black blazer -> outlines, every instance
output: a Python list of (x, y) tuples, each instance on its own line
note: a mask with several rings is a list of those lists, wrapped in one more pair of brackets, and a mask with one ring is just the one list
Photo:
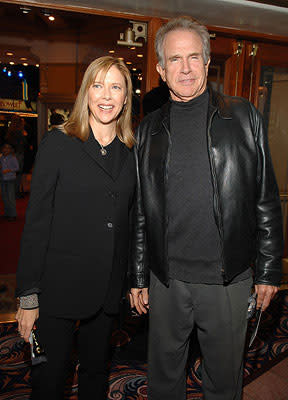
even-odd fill
[(129, 215), (133, 201), (136, 177), (133, 152), (119, 141), (120, 149), (119, 165), (112, 175), (105, 169), (99, 147), (94, 139), (84, 142), (66, 135), (58, 130), (50, 132), (42, 141), (38, 151), (32, 180), (31, 193), (26, 215), (26, 220), (21, 243), (21, 250), (17, 273), (17, 296), (38, 292), (41, 311), (50, 315), (70, 318), (85, 318), (94, 314), (103, 306), (106, 312), (114, 313), (118, 311), (123, 284), (127, 272), (129, 239)]

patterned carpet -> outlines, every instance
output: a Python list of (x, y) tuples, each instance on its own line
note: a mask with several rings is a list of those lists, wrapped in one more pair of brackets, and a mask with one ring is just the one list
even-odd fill
[[(112, 357), (109, 381), (109, 391), (107, 400), (147, 400), (146, 373), (147, 369), (146, 356), (147, 330), (147, 319), (140, 317), (134, 317), (127, 313), (123, 323), (118, 321), (122, 329), (116, 326), (111, 340)], [(257, 338), (253, 344), (251, 349), (247, 350), (245, 360), (245, 383), (249, 382), (288, 354), (288, 290), (279, 291), (277, 296), (267, 311), (263, 314)], [(29, 346), (22, 344), (17, 334), (15, 323), (1, 323), (0, 331), (0, 400), (29, 399), (30, 387), (30, 377)], [(187, 399), (202, 399), (201, 386), (201, 367), (199, 355), (193, 353), (188, 370), (187, 387)], [(71, 372), (69, 381), (67, 384), (66, 399), (77, 400), (77, 359), (75, 355), (71, 361)], [(255, 321), (251, 320), (247, 337), (251, 334)]]

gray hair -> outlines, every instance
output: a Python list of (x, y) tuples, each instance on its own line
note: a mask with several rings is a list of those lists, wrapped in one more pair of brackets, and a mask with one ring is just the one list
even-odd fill
[(159, 64), (164, 68), (164, 61), (163, 46), (164, 40), (166, 36), (169, 32), (179, 30), (195, 32), (198, 34), (202, 42), (204, 63), (207, 64), (210, 57), (210, 36), (208, 31), (206, 27), (202, 25), (197, 21), (191, 18), (187, 17), (179, 17), (171, 20), (160, 28), (157, 32), (155, 42), (155, 49)]

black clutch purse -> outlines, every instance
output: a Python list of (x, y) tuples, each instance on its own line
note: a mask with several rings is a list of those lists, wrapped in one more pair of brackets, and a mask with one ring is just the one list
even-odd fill
[(40, 342), (39, 337), (37, 330), (38, 329), (32, 329), (29, 341), (30, 341), (31, 347), (31, 353), (32, 365), (34, 366), (47, 361), (47, 359), (44, 348), (43, 347)]

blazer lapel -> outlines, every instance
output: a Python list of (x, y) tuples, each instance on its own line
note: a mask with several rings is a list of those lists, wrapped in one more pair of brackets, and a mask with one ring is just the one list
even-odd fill
[(115, 182), (118, 179), (119, 175), (125, 164), (129, 153), (129, 150), (124, 143), (123, 143), (117, 138), (115, 139), (119, 141), (119, 150), (118, 154), (119, 158), (118, 160), (115, 160), (114, 167), (112, 173), (112, 177)]

